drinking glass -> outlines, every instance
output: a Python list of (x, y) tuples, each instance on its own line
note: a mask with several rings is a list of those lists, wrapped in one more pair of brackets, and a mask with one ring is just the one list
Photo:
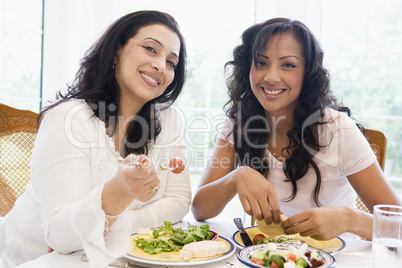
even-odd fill
[(402, 206), (388, 205), (374, 205), (374, 219), (372, 245), (373, 262), (375, 268), (384, 267), (390, 268), (395, 267), (402, 267)]

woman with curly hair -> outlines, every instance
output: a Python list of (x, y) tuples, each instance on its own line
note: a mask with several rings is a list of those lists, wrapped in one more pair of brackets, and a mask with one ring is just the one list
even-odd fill
[(375, 204), (401, 204), (397, 196), (386, 180), (373, 152), (358, 126), (350, 117), (351, 113), (348, 108), (339, 105), (330, 90), (328, 72), (323, 66), (323, 52), (318, 42), (308, 28), (300, 22), (284, 18), (275, 18), (249, 28), (242, 34), (242, 42), (233, 52), (233, 60), (226, 64), (229, 75), (227, 80), (230, 99), (226, 105), (227, 119), (218, 136), (215, 148), (193, 201), (192, 211), (197, 221), (217, 216), (232, 198), (237, 194), (246, 213), (269, 224), (281, 222), (281, 212), (289, 218), (281, 223), (286, 234), (297, 233), (319, 239), (331, 239), (348, 231), (371, 240), (372, 230), (372, 215), (355, 208), (356, 192), (371, 211)]
[(188, 171), (178, 174), (156, 168), (158, 163), (169, 162), (170, 157), (186, 155), (178, 114), (171, 105), (181, 92), (185, 79), (186, 46), (175, 19), (166, 13), (155, 11), (140, 11), (125, 15), (112, 24), (88, 51), (82, 61), (74, 82), (65, 95), (60, 94), (57, 101), (44, 109), (39, 116), (40, 125), (34, 146), (31, 168), (31, 182), (5, 218), (6, 237), (3, 255), (8, 267), (13, 267), (53, 250), (65, 254), (84, 249), (92, 267), (101, 267), (129, 251), (129, 236), (139, 228), (152, 228), (164, 225), (164, 221), (179, 222), (189, 211), (191, 199), (191, 188)]

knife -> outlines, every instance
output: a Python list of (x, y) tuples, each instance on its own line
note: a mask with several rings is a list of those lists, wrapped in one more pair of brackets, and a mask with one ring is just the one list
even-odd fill
[(240, 236), (243, 242), (246, 247), (249, 246), (253, 245), (253, 244), (249, 236), (245, 230), (241, 219), (239, 218), (234, 218), (234, 222), (239, 230)]

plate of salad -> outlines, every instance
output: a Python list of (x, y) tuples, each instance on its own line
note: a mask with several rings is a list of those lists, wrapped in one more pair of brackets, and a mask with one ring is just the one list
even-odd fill
[[(200, 265), (220, 261), (232, 255), (235, 251), (235, 245), (228, 239), (219, 235), (215, 232), (210, 230), (208, 224), (196, 225), (187, 224), (187, 229), (177, 228), (173, 228), (170, 221), (165, 221), (164, 225), (158, 229), (150, 230), (142, 230), (137, 233), (132, 234), (130, 238), (131, 248), (129, 252), (125, 257), (134, 261), (149, 264), (171, 266), (179, 266)], [(219, 244), (220, 248), (216, 255), (212, 253), (216, 249), (204, 249), (204, 253), (208, 251), (209, 255), (204, 257), (202, 254), (192, 256), (188, 259), (183, 259), (183, 251), (192, 244), (201, 243), (209, 243), (214, 245)]]
[(269, 243), (267, 244), (262, 244), (246, 247), (239, 251), (237, 255), (239, 260), (248, 266), (256, 268), (264, 267), (279, 268), (295, 267), (298, 268), (333, 268), (336, 264), (335, 258), (327, 252), (325, 251), (310, 247), (307, 244), (297, 245), (285, 243)]

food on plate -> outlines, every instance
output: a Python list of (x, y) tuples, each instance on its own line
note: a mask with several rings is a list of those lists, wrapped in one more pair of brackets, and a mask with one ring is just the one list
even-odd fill
[[(284, 235), (284, 231), (280, 224), (274, 224), (274, 223), (267, 225), (264, 220), (257, 220), (257, 226), (260, 231), (270, 238), (273, 238), (282, 235)], [(284, 216), (286, 215), (281, 214), (281, 221), (283, 221), (287, 219), (288, 217)]]
[[(274, 237), (267, 236), (263, 233), (261, 231), (257, 226), (253, 226), (255, 227), (245, 228), (250, 238), (253, 240), (255, 236), (261, 234), (259, 237), (260, 241), (257, 242), (257, 244), (265, 244), (270, 242), (283, 243), (288, 243), (295, 244), (299, 245), (303, 243), (307, 243), (311, 247), (319, 249), (326, 251), (338, 251), (344, 248), (345, 243), (342, 239), (338, 237), (328, 240), (317, 240), (313, 238), (308, 236), (304, 237), (299, 234), (286, 235), (284, 233), (278, 236)], [(234, 239), (236, 243), (239, 247), (244, 247), (244, 243), (241, 239), (239, 232), (234, 233)]]
[(261, 234), (257, 234), (253, 237), (252, 241), (254, 245), (260, 243), (258, 242), (264, 238), (266, 238), (265, 235), (260, 233)]
[[(293, 236), (280, 236), (273, 238), (269, 238), (267, 237), (263, 234), (258, 234), (253, 237), (253, 244), (259, 244), (276, 243), (282, 243), (288, 241), (293, 240), (296, 238)], [(254, 242), (255, 240), (255, 243)]]
[(268, 243), (263, 249), (254, 251), (251, 257), (251, 261), (256, 264), (266, 267), (277, 268), (316, 268), (320, 267), (325, 264), (323, 259), (320, 254), (320, 251), (313, 251), (309, 250), (308, 245), (304, 244), (299, 247), (294, 246), (290, 246), (286, 249), (277, 249), (276, 243)]
[(181, 259), (185, 261), (189, 260), (194, 257), (201, 258), (205, 257), (209, 257), (225, 253), (228, 249), (226, 243), (219, 241), (204, 240), (204, 241), (193, 242), (185, 245), (183, 247), (181, 251), (180, 249), (180, 255)]
[(182, 173), (184, 171), (185, 167), (184, 161), (182, 159), (176, 158), (172, 158), (169, 163), (169, 167), (173, 173), (178, 174)]
[(133, 239), (136, 246), (140, 248), (149, 254), (158, 254), (164, 252), (172, 252), (181, 250), (183, 246), (192, 242), (207, 240), (211, 240), (216, 239), (217, 234), (209, 230), (209, 225), (203, 224), (198, 226), (187, 223), (187, 229), (186, 231), (181, 228), (173, 228), (170, 221), (165, 221), (163, 226), (161, 226), (157, 231), (156, 229), (152, 231), (152, 235), (150, 239), (148, 239), (141, 237), (137, 239)]

